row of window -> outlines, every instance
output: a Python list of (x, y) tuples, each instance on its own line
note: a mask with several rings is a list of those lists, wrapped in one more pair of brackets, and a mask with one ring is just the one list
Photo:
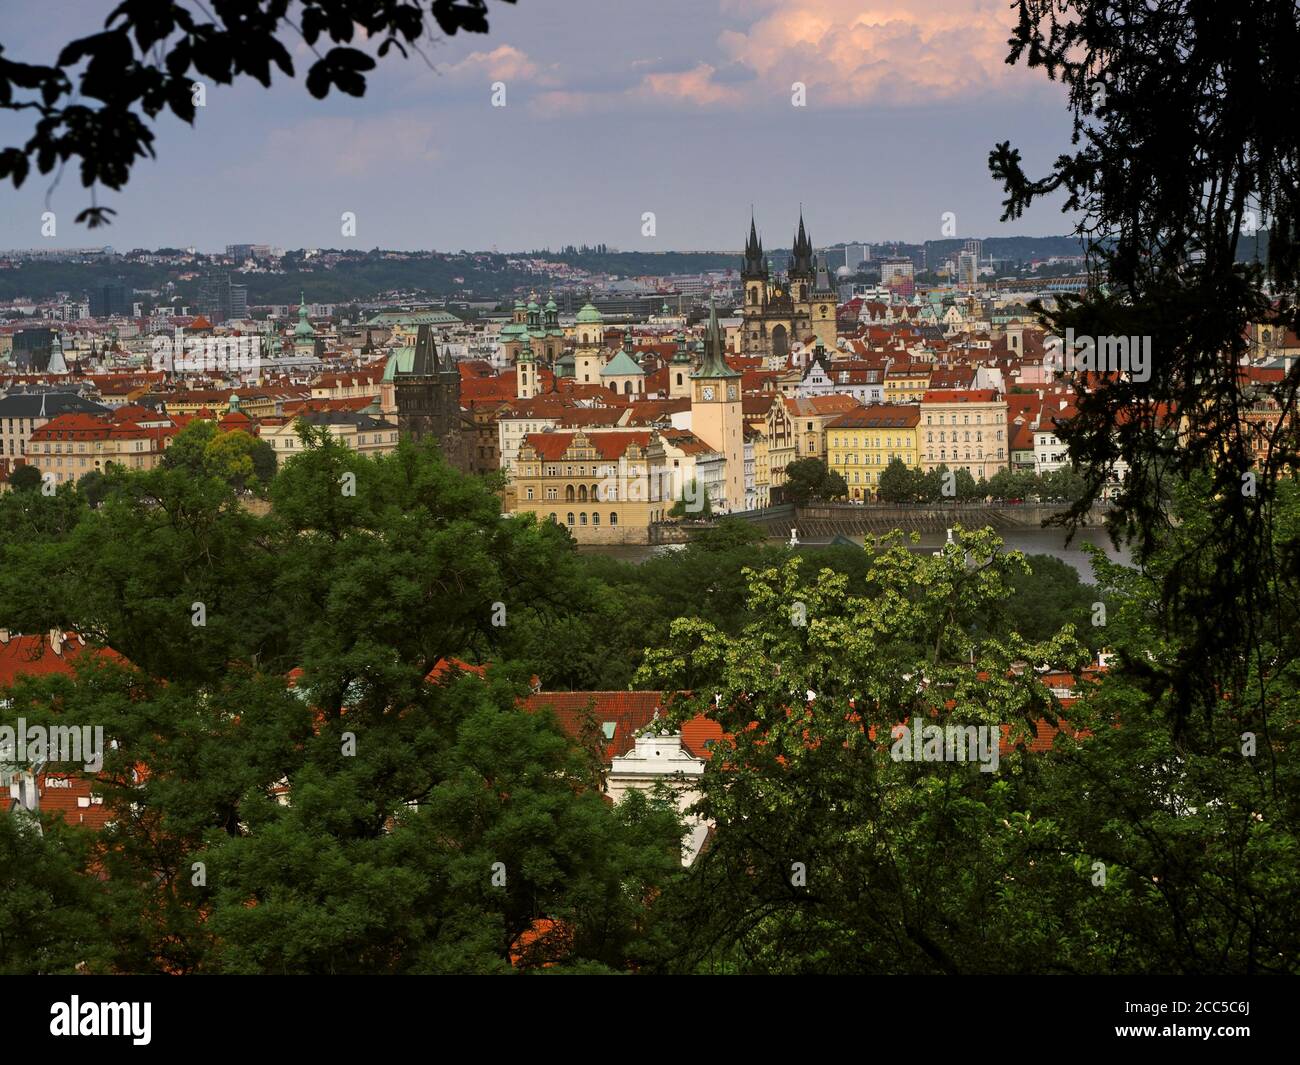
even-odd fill
[[(985, 458), (982, 448), (978, 448), (974, 457), (975, 461), (983, 461)], [(943, 461), (947, 459), (946, 450), (941, 448), (938, 453), (938, 461)], [(936, 461), (934, 449), (927, 451), (927, 461), (931, 462)], [(999, 461), (1003, 459), (1003, 449), (999, 448), (995, 457)], [(966, 449), (964, 458), (968, 461), (972, 459), (972, 454), (970, 449)], [(955, 460), (959, 458), (958, 452), (954, 448), (954, 455), (951, 457)], [(989, 458), (994, 459), (991, 453)]]
[[(982, 442), (982, 432), (977, 430), (975, 434), (975, 438), (977, 442)], [(946, 443), (945, 434), (942, 430), (939, 434), (939, 443)], [(963, 440), (968, 442), (972, 439), (969, 431), (965, 431)], [(998, 430), (995, 437), (1000, 442), (1003, 438), (1003, 434), (1002, 430)], [(927, 434), (927, 442), (934, 442), (934, 434), (931, 432)], [(952, 436), (953, 442), (957, 442), (958, 438), (957, 433), (953, 432)]]
[[(590, 517), (590, 524), (595, 527), (601, 526), (600, 513), (594, 511)], [(610, 527), (618, 527), (618, 517), (617, 512), (610, 512), (608, 523)], [(588, 514), (583, 512), (578, 515), (579, 520), (578, 524), (582, 526), (588, 526)], [(575, 513), (569, 512), (566, 517), (566, 523), (570, 528), (575, 525)], [(557, 513), (551, 512), (548, 519), (553, 523), (557, 521)]]
[(890, 451), (885, 453), (876, 452), (860, 458), (856, 453), (842, 454), (832, 454), (831, 466), (855, 465), (860, 463), (864, 465), (888, 465), (895, 457), (901, 458), (910, 465), (913, 455), (913, 451), (899, 452)]
[[(963, 419), (962, 424), (967, 425), (971, 424), (970, 418), (970, 414), (962, 414)], [(977, 412), (975, 416), (975, 425), (982, 425), (982, 414)], [(938, 418), (938, 425), (944, 425), (944, 415), (941, 413), (933, 416)], [(951, 420), (948, 424), (957, 425), (957, 415), (954, 413), (950, 415)], [(932, 424), (931, 420), (932, 415), (926, 414), (926, 425)], [(997, 419), (993, 419), (991, 423), (996, 423)]]
[[(576, 488), (572, 485), (565, 486), (564, 500), (568, 502), (583, 501), (617, 501), (618, 497), (617, 484), (612, 484), (607, 486), (602, 496), (598, 485), (592, 485), (589, 492), (587, 485), (580, 485)], [(545, 500), (550, 501), (559, 501), (559, 486), (548, 486), (545, 490)], [(525, 488), (526, 500), (535, 500), (535, 488), (530, 485)]]

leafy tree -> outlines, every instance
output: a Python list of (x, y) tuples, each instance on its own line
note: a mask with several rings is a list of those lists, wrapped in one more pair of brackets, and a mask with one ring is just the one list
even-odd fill
[(78, 491), (83, 497), (91, 508), (99, 506), (106, 497), (110, 489), (110, 480), (101, 470), (91, 470), (76, 481)]
[(959, 501), (966, 502), (984, 498), (985, 493), (983, 478), (978, 483), (965, 467), (956, 470), (956, 497)]
[(1098, 587), (1083, 583), (1075, 566), (1051, 555), (1035, 554), (1026, 557), (1027, 570), (1013, 573), (1008, 578), (1009, 596), (991, 605), (987, 618), (980, 623), (980, 630), (1000, 635), (1013, 630), (1032, 640), (1044, 640), (1067, 625), (1072, 625), (1080, 641), (1094, 652), (1108, 645), (1107, 629), (1096, 623), (1106, 617), (1096, 609), (1097, 603), (1109, 610)]
[(786, 497), (796, 506), (802, 507), (814, 502), (821, 502), (848, 497), (848, 486), (841, 475), (829, 469), (823, 460), (811, 457), (789, 463), (786, 468)]
[[(731, 636), (698, 619), (678, 619), (668, 645), (649, 654), (637, 682), (686, 693), (669, 711), (671, 725), (702, 713), (720, 722), (724, 735), (706, 766), (699, 811), (717, 822), (713, 845), (665, 902), (664, 920), (682, 919), (693, 933), (666, 937), (672, 948), (658, 963), (673, 971), (707, 968), (772, 973), (1044, 971), (1046, 944), (1058, 934), (1084, 952), (1089, 934), (1026, 924), (1025, 911), (1064, 903), (1085, 921), (1105, 900), (1087, 900), (1086, 878), (1061, 876), (1073, 860), (1042, 853), (1034, 869), (1026, 861), (1049, 829), (1018, 814), (1026, 756), (1015, 754), (999, 774), (983, 773), (975, 766), (894, 761), (889, 731), (903, 719), (992, 725), (1010, 722), (1019, 735), (1039, 716), (1053, 716), (1051, 697), (1030, 672), (1011, 672), (1017, 660), (1078, 665), (1082, 651), (1068, 630), (1036, 644), (1015, 636), (976, 643), (967, 630), (989, 600), (1000, 597), (1017, 559), (1002, 554), (992, 533), (960, 533), (960, 543), (934, 557), (910, 553), (898, 541), (874, 545), (867, 587), (850, 591), (845, 578), (825, 571), (805, 582), (795, 562), (751, 574), (743, 630)], [(790, 625), (791, 604), (805, 604), (807, 625)], [(1042, 888), (1060, 883), (1049, 902)]]
[[(1075, 144), (1042, 178), (1029, 178), (1009, 141), (990, 152), (990, 169), (1006, 191), (1004, 219), (1015, 218), (1040, 199), (1061, 191), (1087, 247), (1092, 287), (1042, 317), (1055, 334), (1136, 339), (1144, 346), (1132, 371), (1075, 379), (1078, 413), (1059, 431), (1087, 486), (1061, 522), (1075, 528), (1107, 486), (1118, 461), (1130, 470), (1114, 500), (1111, 526), (1132, 538), (1139, 562), (1163, 548), (1171, 528), (1167, 483), (1209, 478), (1212, 539), (1187, 545), (1188, 554), (1165, 572), (1166, 623), (1181, 628), (1178, 657), (1150, 686), (1153, 699), (1171, 684), (1185, 693), (1178, 716), (1221, 710), (1222, 691), (1248, 685), (1247, 664), (1273, 624), (1270, 607), (1295, 595), (1299, 539), (1278, 542), (1278, 485), (1300, 461), (1295, 419), (1300, 363), (1274, 385), (1251, 386), (1240, 367), (1298, 325), (1297, 283), (1300, 278), (1300, 195), (1293, 177), (1300, 162), (1300, 139), (1293, 128), (1283, 130), (1251, 101), (1294, 97), (1300, 75), (1292, 58), (1300, 32), (1292, 7), (1263, 0), (1247, 0), (1229, 7), (1184, 0), (1134, 5), (1088, 0), (1020, 0), (1008, 61), (1023, 61), (1067, 87)], [(1250, 415), (1257, 403), (1276, 404), (1277, 420), (1261, 427)]]
[(195, 475), (209, 475), (221, 478), (238, 491), (262, 492), (275, 473), (275, 454), (269, 443), (260, 440), (243, 430), (222, 431), (215, 422), (197, 418), (178, 433), (164, 454), (161, 465), (168, 469), (183, 469)]
[(259, 438), (255, 438), (249, 453), (252, 460), (253, 473), (260, 485), (269, 485), (273, 479), (277, 470), (278, 463), (276, 453), (269, 442)]
[(925, 491), (924, 475), (918, 470), (910, 469), (901, 459), (893, 458), (881, 474), (877, 492), (879, 499), (883, 502), (899, 504), (919, 501)]
[[(1178, 543), (1155, 555), (1151, 574), (1093, 557), (1110, 610), (1104, 634), (1118, 655), (1107, 675), (1075, 680), (1076, 699), (1066, 711), (1036, 678), (1034, 664), (1075, 670), (1085, 657), (1068, 625), (1042, 639), (979, 631), (1025, 569), (1017, 554), (1003, 555), (994, 534), (958, 532), (958, 544), (931, 558), (887, 542), (868, 543), (869, 573), (862, 587), (828, 571), (808, 577), (793, 562), (751, 574), (744, 627), (732, 635), (693, 618), (676, 621), (668, 645), (649, 654), (638, 681), (683, 692), (664, 728), (699, 713), (717, 720), (725, 735), (706, 766), (698, 810), (717, 823), (711, 848), (656, 904), (654, 918), (664, 925), (649, 964), (666, 972), (825, 973), (1295, 973), (1300, 925), (1295, 909), (1297, 691), (1296, 661), (1263, 647), (1248, 689), (1232, 692), (1220, 714), (1192, 718), (1182, 740), (1167, 728), (1180, 693), (1150, 701), (1144, 678), (1179, 653), (1160, 632), (1162, 572), (1185, 548)], [(918, 718), (941, 726), (996, 722), (1011, 727), (996, 773), (956, 761), (895, 761), (893, 727)], [(1040, 720), (1062, 726), (1049, 749), (1028, 753), (1019, 741), (1041, 731)], [(788, 623), (793, 602), (805, 604), (807, 626)], [(1300, 492), (1293, 492), (1290, 514), (1300, 513)]]
[[(597, 769), (545, 713), (526, 713), (516, 701), (528, 691), (529, 665), (506, 660), (512, 626), (544, 631), (546, 618), (566, 616), (575, 575), (572, 550), (561, 531), (528, 517), (505, 519), (490, 488), (443, 465), (435, 447), (404, 443), (389, 457), (363, 459), (321, 431), (276, 475), (266, 516), (248, 512), (202, 436), (186, 438), (172, 467), (120, 473), (121, 484), (93, 511), (71, 485), (30, 516), (21, 498), (0, 500), (0, 524), (46, 520), (47, 536), (0, 540), (0, 619), (18, 630), (69, 627), (120, 653), (129, 662), (89, 660), (79, 675), (27, 678), (4, 696), (32, 722), (95, 721), (116, 741), (97, 785), (115, 818), (75, 861), (80, 874), (100, 887), (108, 946), (95, 952), (63, 939), (45, 951), (55, 968), (79, 953), (92, 968), (126, 972), (490, 972), (516, 965), (624, 969), (640, 948), (645, 904), (680, 870), (680, 824), (671, 806), (639, 797), (614, 809), (593, 789)], [(488, 677), (429, 674), (451, 657), (495, 661)], [(38, 865), (20, 889), (33, 897), (57, 887), (57, 876)], [(55, 505), (75, 508), (61, 525), (44, 516)], [(355, 493), (344, 491), (345, 472), (355, 475)], [(506, 880), (492, 883), (497, 861)]]
[[(332, 88), (357, 97), (366, 91), (366, 73), (376, 67), (375, 57), (350, 44), (359, 30), (378, 45), (379, 58), (395, 50), (405, 58), (411, 50), (423, 58), (422, 43), (441, 34), (488, 32), (487, 0), (433, 0), (396, 4), (366, 0), (306, 0), (292, 14), (287, 0), (248, 0), (196, 10), (179, 2), (124, 0), (109, 14), (104, 31), (69, 42), (52, 67), (18, 62), (0, 56), (0, 109), (38, 111), (40, 116), (27, 143), (0, 151), (0, 175), (21, 186), (33, 166), (42, 174), (77, 159), (83, 186), (121, 189), (137, 159), (153, 155), (153, 134), (147, 123), (166, 110), (192, 125), (196, 115), (194, 85), (252, 79), (269, 88), (274, 67), (290, 79), (296, 73), (290, 51), (301, 39), (317, 57), (307, 70), (306, 87), (313, 97), (324, 98)], [(92, 227), (108, 223), (114, 210), (93, 204), (76, 217)]]
[(8, 478), (11, 489), (15, 491), (33, 491), (41, 486), (42, 478), (39, 469), (29, 464), (24, 464), (11, 471)]
[(713, 513), (711, 499), (707, 491), (699, 486), (697, 481), (693, 479), (689, 486), (684, 486), (682, 497), (675, 501), (669, 512), (669, 516), (677, 518), (687, 517), (697, 519), (704, 519), (711, 518)]
[(104, 910), (95, 880), (84, 873), (90, 841), (86, 833), (67, 827), (59, 817), (43, 817), (43, 828), (24, 814), (8, 811), (0, 819), (0, 974), (72, 973), (79, 964), (95, 964), (110, 948), (100, 920)]
[(723, 516), (714, 527), (703, 530), (692, 539), (692, 546), (696, 551), (725, 552), (741, 549), (755, 547), (763, 542), (765, 535), (761, 527), (743, 519), (732, 516)]
[(1066, 465), (1054, 471), (1050, 471), (1039, 478), (1039, 493), (1045, 501), (1072, 503), (1087, 491), (1085, 478), (1076, 470)]

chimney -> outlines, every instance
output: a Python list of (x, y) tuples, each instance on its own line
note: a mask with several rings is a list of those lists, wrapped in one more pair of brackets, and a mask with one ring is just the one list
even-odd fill
[(6, 628), (0, 628), (0, 646), (7, 645), (10, 638), (10, 631)]
[(56, 628), (49, 630), (49, 636), (50, 642), (53, 652), (57, 655), (61, 654), (64, 641), (64, 635), (62, 631)]

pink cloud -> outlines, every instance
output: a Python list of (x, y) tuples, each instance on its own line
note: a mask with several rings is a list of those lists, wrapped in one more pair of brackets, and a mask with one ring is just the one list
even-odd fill
[(753, 70), (760, 80), (777, 92), (789, 92), (790, 84), (798, 80), (808, 86), (809, 105), (902, 104), (959, 100), (1018, 90), (1043, 79), (1004, 63), (1014, 15), (1007, 0), (947, 0), (917, 4), (906, 0), (787, 0), (753, 22), (747, 31), (726, 31), (718, 40), (725, 56)]
[(460, 80), (482, 78), (486, 80), (523, 81), (534, 81), (544, 84), (553, 84), (555, 79), (548, 71), (533, 60), (524, 52), (510, 45), (502, 45), (490, 51), (475, 51), (444, 70), (445, 75)]
[(649, 74), (644, 77), (635, 91), (638, 95), (687, 103), (700, 106), (734, 105), (742, 102), (743, 94), (735, 87), (717, 83), (712, 79), (716, 69), (709, 64), (701, 63), (689, 71)]

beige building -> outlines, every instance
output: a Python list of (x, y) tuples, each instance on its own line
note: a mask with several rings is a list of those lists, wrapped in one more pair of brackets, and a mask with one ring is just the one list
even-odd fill
[(150, 395), (149, 400), (163, 402), (168, 414), (197, 414), (202, 410), (223, 411), (233, 408), (239, 409), (253, 419), (273, 416), (277, 413), (275, 396), (254, 390), (205, 389), (173, 392), (157, 392)]
[(58, 415), (69, 414), (101, 415), (107, 413), (106, 408), (72, 393), (16, 393), (0, 399), (0, 458), (13, 460), (27, 455), (29, 442), (33, 433)]
[(673, 501), (665, 486), (665, 448), (652, 431), (620, 432), (573, 431), (529, 433), (518, 451), (515, 468), (515, 512), (534, 512), (540, 520), (550, 520), (565, 526), (580, 544), (648, 543), (650, 524), (665, 519)]
[(755, 476), (755, 507), (762, 508), (770, 506), (774, 498), (780, 499), (786, 479), (786, 467), (798, 458), (794, 421), (780, 396), (772, 394), (744, 395), (743, 400), (746, 426), (756, 432), (753, 441)]
[(334, 439), (360, 454), (374, 456), (390, 453), (398, 449), (399, 429), (396, 423), (358, 412), (329, 410), (307, 412), (292, 418), (264, 418), (256, 428), (257, 435), (270, 444), (280, 461), (302, 450), (302, 445), (297, 433), (297, 423), (301, 421), (313, 426), (326, 428)]
[(65, 414), (52, 419), (33, 432), (28, 443), (28, 462), (39, 469), (42, 475), (53, 474), (56, 484), (74, 481), (92, 471), (103, 471), (110, 463), (134, 470), (152, 469), (158, 464), (168, 441), (175, 432), (175, 428), (145, 428), (133, 422), (119, 422), (103, 416), (83, 414)]
[(921, 401), (920, 445), (922, 466), (927, 472), (945, 464), (950, 470), (965, 469), (977, 481), (990, 479), (1009, 464), (1008, 421), (1007, 404), (994, 389), (927, 390)]
[(798, 459), (815, 458), (826, 460), (825, 435), (825, 425), (835, 418), (858, 407), (858, 402), (850, 395), (833, 394), (804, 398), (785, 398), (783, 401), (795, 428), (795, 440)]
[(890, 365), (885, 373), (885, 401), (889, 403), (919, 402), (928, 388), (933, 369), (930, 364), (922, 362), (904, 362)]

